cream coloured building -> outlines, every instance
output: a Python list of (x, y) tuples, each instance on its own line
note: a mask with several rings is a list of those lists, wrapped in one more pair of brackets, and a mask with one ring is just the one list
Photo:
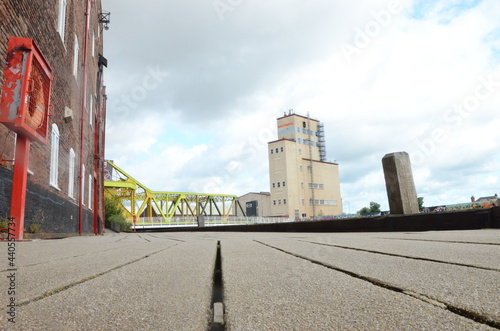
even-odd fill
[[(241, 206), (245, 211), (245, 215), (248, 216), (267, 217), (271, 216), (270, 197), (270, 192), (260, 192), (258, 193), (250, 192), (238, 198), (238, 200)], [(238, 211), (236, 209), (236, 215), (238, 215)]]
[(338, 164), (326, 162), (326, 157), (324, 133), (324, 127), (319, 121), (290, 112), (277, 120), (278, 130), (278, 140), (268, 143), (270, 182), (270, 199), (271, 215), (296, 218), (317, 218), (322, 216), (337, 215), (342, 214), (342, 206)]

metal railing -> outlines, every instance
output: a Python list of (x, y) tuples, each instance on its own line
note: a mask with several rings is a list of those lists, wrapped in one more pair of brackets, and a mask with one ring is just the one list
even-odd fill
[[(231, 216), (224, 217), (222, 216), (203, 216), (203, 221), (205, 226), (215, 226), (238, 225), (267, 224), (278, 223), (295, 222), (295, 218), (269, 217), (253, 217)], [(170, 227), (198, 227), (198, 217), (176, 216), (171, 218), (169, 221), (162, 217), (143, 217), (136, 219), (135, 225), (135, 229), (171, 228)], [(128, 218), (127, 221), (131, 224), (131, 228), (134, 228), (133, 218)]]

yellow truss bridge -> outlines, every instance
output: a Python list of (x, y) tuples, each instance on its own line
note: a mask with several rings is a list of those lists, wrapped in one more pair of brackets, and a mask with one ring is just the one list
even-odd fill
[(244, 217), (244, 212), (235, 195), (210, 194), (152, 191), (110, 161), (107, 161), (106, 179), (104, 183), (106, 193), (115, 196), (119, 197), (124, 214), (127, 218), (143, 227), (171, 225), (196, 225), (200, 218), (226, 223), (229, 216), (236, 216), (238, 209)]

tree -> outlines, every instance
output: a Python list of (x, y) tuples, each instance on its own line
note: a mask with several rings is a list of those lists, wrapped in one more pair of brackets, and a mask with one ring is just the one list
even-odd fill
[(359, 214), (363, 216), (370, 214), (370, 208), (366, 207), (363, 207), (362, 209), (358, 211)]
[(370, 201), (370, 207), (363, 207), (360, 211), (359, 209), (358, 213), (363, 216), (377, 214), (381, 212), (380, 208), (380, 204), (377, 203), (372, 201), (371, 203)]
[(121, 203), (119, 197), (114, 195), (110, 195), (106, 194), (105, 197), (105, 220), (108, 221), (115, 215), (118, 215), (123, 216), (121, 207), (120, 206)]
[(422, 197), (418, 197), (418, 201), (419, 211), (423, 211), (424, 207), (423, 202), (424, 204), (424, 198)]
[(380, 204), (379, 204), (375, 202), (370, 202), (370, 212), (374, 214), (379, 213), (381, 212), (380, 208)]
[(123, 214), (123, 211), (121, 207), (121, 202), (118, 196), (109, 195), (105, 195), (105, 218), (106, 226), (109, 227), (111, 223), (115, 223), (119, 224), (121, 231), (129, 231), (131, 224), (128, 222)]

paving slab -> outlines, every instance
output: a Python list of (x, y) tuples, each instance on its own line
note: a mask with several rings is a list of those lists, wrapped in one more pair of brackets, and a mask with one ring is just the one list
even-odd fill
[[(216, 316), (225, 318), (225, 330), (410, 330), (417, 329), (440, 330), (489, 330), (491, 325), (499, 328), (500, 300), (498, 271), (483, 269), (499, 266), (500, 230), (480, 230), (474, 231), (375, 233), (237, 233), (225, 232), (109, 233), (104, 236), (84, 237), (16, 243), (16, 301), (23, 303), (16, 308), (16, 325), (6, 322), (7, 285), (7, 242), (0, 243), (0, 250), (6, 255), (0, 266), (0, 311), (0, 330), (206, 330), (213, 315), (211, 301), (217, 242), (221, 241), (224, 313)], [(443, 303), (491, 318), (496, 324), (487, 325), (459, 312), (451, 312)], [(393, 256), (386, 254), (409, 255), (413, 258)], [(460, 266), (456, 263), (472, 264), (477, 267)], [(344, 249), (324, 244), (345, 245)], [(435, 263), (415, 258), (436, 259)], [(385, 288), (374, 280), (389, 286)]]
[(445, 330), (485, 330), (490, 328), (478, 323), (404, 294), (391, 291), (341, 273), (273, 249), (248, 239), (227, 239), (221, 241), (224, 288), (224, 299), (226, 311), (226, 320), (230, 330), (391, 330), (414, 329)]
[(405, 256), (423, 259), (436, 260), (457, 264), (463, 264), (500, 271), (500, 244), (492, 244), (481, 242), (472, 242), (464, 243), (454, 242), (432, 241), (392, 238), (382, 238), (363, 236), (326, 236), (314, 236), (301, 238), (300, 240), (325, 244), (337, 247), (342, 247), (363, 250), (388, 254)]
[[(131, 236), (126, 234), (120, 237), (125, 241), (109, 244), (100, 237), (84, 237), (68, 238), (61, 241), (52, 242), (50, 246), (43, 241), (29, 242), (16, 242), (16, 286), (18, 291), (17, 300), (22, 303), (28, 301), (77, 282), (139, 259), (147, 255), (166, 249), (179, 243), (173, 240), (151, 241), (142, 240), (138, 235)], [(0, 291), (0, 302), (6, 303), (8, 295), (7, 291)], [(0, 277), (5, 278), (10, 272), (5, 264), (0, 273)], [(59, 245), (59, 251), (55, 251), (53, 245)], [(36, 261), (32, 256), (37, 256)]]
[(500, 244), (500, 229), (482, 229), (478, 230), (474, 230), (436, 231), (410, 232), (398, 232), (372, 233), (371, 235), (376, 237), (389, 238), (394, 238), (431, 241), (458, 242), (465, 242), (463, 243), (472, 242), (493, 243)]
[(188, 242), (183, 242), (139, 260), (31, 303), (18, 307), (15, 326), (9, 324), (9, 329), (22, 330), (139, 330), (143, 329), (156, 330), (206, 330), (210, 316), (213, 268), (216, 250), (216, 241), (193, 240)]
[(333, 267), (367, 278), (374, 279), (389, 286), (393, 286), (406, 291), (410, 291), (449, 305), (493, 320), (500, 324), (500, 271), (485, 270), (457, 265), (418, 260), (344, 249), (305, 242), (296, 240), (279, 239), (262, 241), (263, 242), (291, 253), (300, 255), (314, 261), (318, 261)]

